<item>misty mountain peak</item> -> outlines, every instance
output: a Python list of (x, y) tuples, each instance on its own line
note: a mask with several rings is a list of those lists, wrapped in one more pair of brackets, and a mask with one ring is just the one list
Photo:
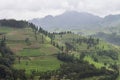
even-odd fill
[(69, 11), (64, 12), (63, 14), (59, 15), (52, 17), (54, 16), (49, 15), (43, 18), (35, 20), (34, 19), (30, 21), (33, 23), (38, 26), (42, 26), (43, 28), (48, 30), (51, 29), (61, 28), (62, 30), (62, 28), (71, 29), (79, 29), (83, 28), (81, 29), (85, 28), (83, 29), (87, 28), (91, 28), (89, 29), (95, 28), (109, 26), (114, 25), (118, 25), (119, 22), (120, 24), (120, 15), (109, 15), (104, 18), (102, 18), (93, 14), (85, 12)]
[(48, 15), (43, 18), (51, 19), (54, 18), (52, 15)]
[(104, 18), (104, 19), (109, 20), (113, 20), (120, 19), (120, 14), (116, 14), (118, 15), (109, 15)]

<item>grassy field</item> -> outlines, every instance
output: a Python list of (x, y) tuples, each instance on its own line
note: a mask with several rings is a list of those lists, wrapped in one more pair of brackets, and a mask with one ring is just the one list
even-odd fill
[[(4, 28), (5, 27), (0, 27), (0, 32), (5, 33), (6, 33), (5, 35), (7, 39), (7, 44), (12, 50), (15, 54), (17, 56), (23, 57), (20, 60), (20, 64), (17, 57), (15, 63), (13, 66), (17, 69), (25, 69), (27, 74), (30, 74), (32, 70), (39, 71), (55, 70), (59, 68), (59, 67), (62, 62), (57, 59), (55, 55), (55, 54), (59, 52), (59, 49), (58, 49), (50, 44), (50, 40), (51, 41), (49, 37), (45, 36), (41, 33), (37, 34), (38, 39), (37, 42), (34, 36), (34, 34), (31, 28), (18, 29), (14, 28), (14, 29), (8, 27)], [(29, 45), (27, 45), (27, 43), (25, 41), (26, 38), (29, 38), (31, 44)], [(42, 36), (43, 35), (44, 43), (41, 43), (42, 39), (41, 41)]]
[(14, 30), (14, 28), (6, 27), (1, 26), (3, 27), (1, 27), (0, 25), (0, 32), (3, 33), (8, 33)]
[(59, 52), (59, 50), (53, 46), (49, 44), (42, 44), (39, 46), (41, 47), (36, 49), (32, 48), (27, 48), (22, 50), (17, 53), (17, 55), (22, 56), (27, 56), (30, 57), (28, 56), (32, 57), (36, 56), (40, 56), (53, 55)]
[(29, 75), (32, 70), (39, 71), (45, 71), (58, 69), (60, 65), (61, 62), (62, 64), (62, 62), (58, 60), (55, 56), (41, 56), (37, 57), (29, 57), (29, 59), (25, 59), (21, 60), (20, 64), (17, 60), (14, 66), (15, 68), (20, 69), (25, 69), (26, 70), (26, 74), (27, 72)]

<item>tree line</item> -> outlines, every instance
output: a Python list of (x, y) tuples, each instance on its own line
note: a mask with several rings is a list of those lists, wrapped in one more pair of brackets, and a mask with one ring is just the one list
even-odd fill
[(0, 26), (6, 27), (19, 28), (24, 28), (29, 26), (29, 22), (21, 20), (19, 21), (13, 20), (15, 19), (8, 19), (10, 20), (2, 19), (4, 20), (0, 20)]
[(16, 59), (15, 55), (11, 50), (6, 44), (6, 40), (5, 36), (3, 36), (0, 42), (0, 80), (19, 80), (17, 79), (23, 80), (27, 80), (25, 73), (25, 70), (18, 70), (13, 68), (13, 65), (15, 61), (15, 57)]

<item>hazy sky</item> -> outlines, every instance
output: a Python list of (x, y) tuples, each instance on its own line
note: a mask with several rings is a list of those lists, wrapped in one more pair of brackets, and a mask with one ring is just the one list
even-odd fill
[(63, 13), (64, 11), (68, 11), (73, 10), (81, 12), (87, 12), (95, 14), (100, 16), (104, 16), (110, 14), (116, 14), (120, 13), (120, 0), (0, 0), (0, 19), (3, 18), (7, 18), (22, 19), (26, 20), (34, 18), (38, 18), (43, 17), (47, 15), (53, 15), (53, 16)]

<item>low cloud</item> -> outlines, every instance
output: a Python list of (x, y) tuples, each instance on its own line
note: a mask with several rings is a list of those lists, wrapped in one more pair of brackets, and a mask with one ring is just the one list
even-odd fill
[(120, 0), (92, 0), (94, 1), (90, 0), (0, 0), (0, 18), (7, 18), (24, 19), (28, 19), (26, 20), (30, 19), (38, 17), (38, 18), (43, 17), (47, 15), (53, 15), (53, 16), (63, 13), (65, 11), (73, 10), (81, 12), (87, 12), (95, 14), (100, 16), (104, 16), (110, 14), (119, 14), (120, 12)]

